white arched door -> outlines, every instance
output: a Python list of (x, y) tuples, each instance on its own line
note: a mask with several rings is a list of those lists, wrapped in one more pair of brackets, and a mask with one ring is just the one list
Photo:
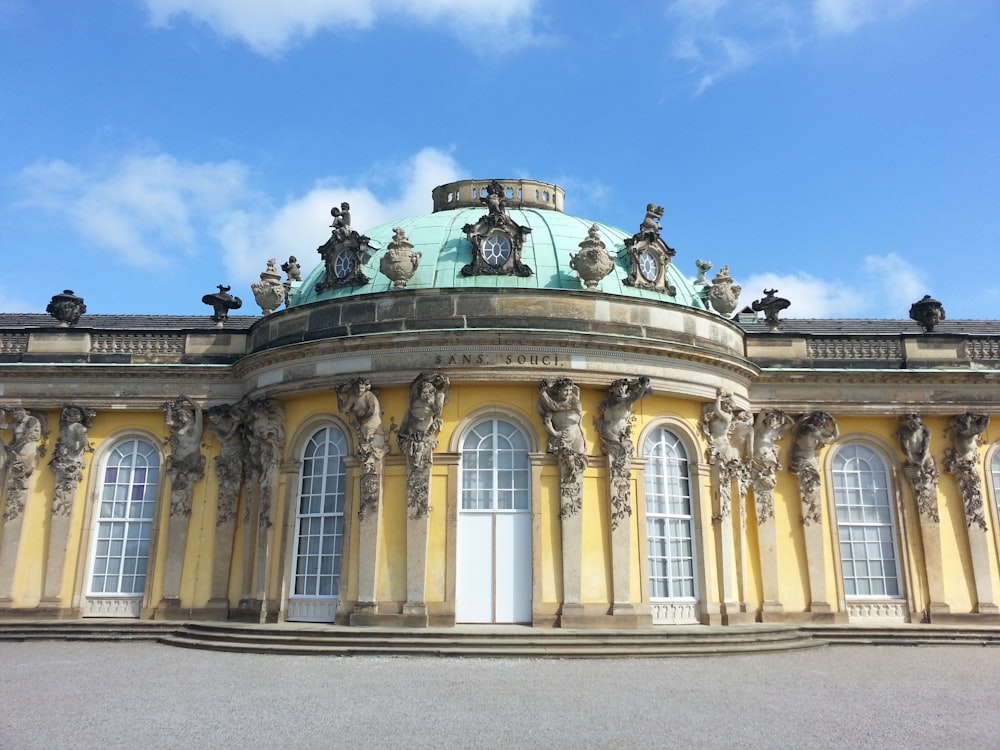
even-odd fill
[(474, 425), (463, 438), (461, 458), (461, 483), (457, 535), (456, 621), (467, 623), (531, 623), (531, 497), (527, 439), (515, 425), (500, 419), (488, 419)]
[(127, 439), (117, 444), (108, 454), (103, 463), (103, 471), (96, 510), (87, 586), (83, 608), (85, 616), (113, 617), (139, 617), (146, 584), (153, 526), (157, 503), (159, 474), (159, 455), (152, 443), (139, 439)]
[(329, 426), (316, 431), (306, 443), (303, 453), (296, 519), (291, 591), (288, 599), (287, 619), (291, 621), (334, 622), (338, 596), (343, 542), (347, 443), (344, 435), (337, 427)]

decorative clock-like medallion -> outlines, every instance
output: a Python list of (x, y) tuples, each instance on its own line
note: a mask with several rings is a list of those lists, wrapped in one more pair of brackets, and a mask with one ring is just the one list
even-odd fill
[(659, 274), (659, 262), (649, 250), (645, 250), (639, 256), (639, 270), (644, 279), (653, 284), (657, 279)]
[(331, 214), (334, 218), (330, 240), (317, 249), (324, 262), (325, 273), (322, 279), (316, 286), (316, 291), (321, 293), (331, 289), (367, 284), (371, 281), (362, 270), (363, 264), (370, 258), (374, 251), (369, 244), (369, 238), (350, 228), (350, 218), (349, 205), (343, 202), (340, 209), (332, 209)]
[(503, 265), (511, 255), (511, 243), (508, 237), (503, 234), (495, 233), (487, 237), (483, 243), (482, 252), (484, 260), (494, 267), (499, 267)]
[(622, 280), (627, 284), (634, 287), (654, 290), (672, 296), (676, 296), (676, 288), (668, 281), (667, 272), (672, 259), (676, 253), (674, 249), (669, 247), (660, 236), (660, 225), (659, 220), (663, 214), (663, 208), (649, 203), (646, 214), (638, 232), (625, 240), (625, 249), (631, 261), (632, 269), (630, 275)]
[(463, 267), (461, 272), (465, 276), (490, 275), (509, 275), (525, 277), (533, 274), (532, 268), (521, 262), (521, 255), (525, 240), (531, 230), (514, 222), (507, 214), (506, 198), (508, 191), (496, 179), (488, 186), (485, 197), (479, 199), (489, 212), (473, 224), (466, 224), (463, 229), (474, 253), (472, 262)]
[(353, 251), (349, 250), (344, 250), (335, 257), (333, 267), (334, 274), (337, 279), (344, 279), (352, 272), (354, 264), (354, 259), (355, 255)]

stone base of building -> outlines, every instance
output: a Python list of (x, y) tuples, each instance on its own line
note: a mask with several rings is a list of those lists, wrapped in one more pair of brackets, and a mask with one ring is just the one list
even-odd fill
[(565, 629), (631, 629), (652, 627), (652, 618), (647, 608), (630, 604), (614, 604), (609, 610), (606, 604), (564, 604), (558, 617), (558, 626)]
[(259, 623), (276, 623), (278, 619), (278, 613), (279, 609), (276, 602), (266, 601), (255, 599), (242, 599), (236, 608), (228, 609), (228, 620), (240, 622)]
[(429, 620), (427, 614), (380, 613), (376, 611), (357, 611), (350, 614), (349, 625), (356, 627), (381, 627), (404, 628), (424, 628), (429, 626)]
[(935, 614), (932, 612), (930, 618), (930, 623), (937, 625), (974, 625), (987, 626), (1000, 625), (1000, 613), (987, 611), (985, 612), (949, 613), (941, 613)]
[(780, 624), (784, 623), (791, 624), (832, 624), (841, 625), (849, 623), (849, 618), (846, 612), (820, 611), (807, 611), (805, 612), (791, 612), (775, 613), (761, 612), (758, 621), (767, 624)]
[(61, 620), (76, 619), (80, 618), (80, 610), (70, 607), (56, 606), (45, 606), (44, 601), (35, 607), (13, 607), (11, 599), (1, 599), (0, 604), (0, 620), (5, 619), (57, 619)]
[(755, 624), (757, 621), (757, 613), (753, 612), (741, 611), (742, 612), (723, 613), (721, 616), (721, 624), (727, 626), (737, 626)]
[(349, 626), (366, 627), (418, 628), (435, 627), (452, 627), (456, 624), (453, 609), (443, 602), (420, 603), (379, 602), (375, 603), (345, 602), (337, 608), (336, 624)]
[(37, 607), (32, 610), (32, 617), (36, 617), (40, 619), (75, 619), (81, 615), (79, 608), (75, 608), (65, 605), (61, 599), (57, 597), (53, 598), (43, 598), (40, 601)]
[[(216, 603), (210, 602), (204, 607), (198, 608), (180, 607), (179, 599), (162, 599), (151, 612), (151, 619), (158, 620), (207, 621), (224, 621), (231, 618), (228, 603)], [(252, 622), (259, 622), (260, 612), (259, 606), (253, 616)]]

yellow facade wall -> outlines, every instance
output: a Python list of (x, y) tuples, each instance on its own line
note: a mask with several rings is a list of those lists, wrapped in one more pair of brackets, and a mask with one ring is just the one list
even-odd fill
[[(527, 429), (539, 467), (536, 473), (535, 591), (545, 605), (557, 605), (563, 598), (558, 466), (545, 453), (547, 436), (537, 410), (538, 390), (534, 383), (454, 384), (444, 410), (437, 452), (455, 462), (461, 435), (476, 417), (508, 417)], [(866, 441), (887, 461), (895, 503), (899, 564), (912, 610), (918, 613), (930, 605), (922, 526), (912, 490), (901, 472), (896, 415), (838, 416), (841, 437), (821, 453), (826, 601), (844, 607), (830, 463), (833, 450), (856, 439)], [(688, 450), (694, 499), (702, 602), (722, 600), (720, 528), (714, 517), (712, 489), (698, 431), (703, 402), (655, 393), (635, 404), (633, 434), (638, 457), (643, 434), (660, 423), (681, 436)], [(745, 557), (736, 547), (736, 577), (742, 581), (741, 561), (747, 564), (745, 600), (755, 609), (763, 598), (764, 565), (776, 568), (781, 602), (786, 612), (806, 612), (817, 595), (810, 588), (798, 479), (782, 469), (775, 490), (776, 560), (760, 560), (756, 513), (748, 497)], [(94, 503), (101, 484), (99, 461), (118, 438), (139, 434), (155, 440), (161, 450), (169, 434), (161, 411), (100, 410), (87, 436), (97, 451), (88, 455), (72, 512), (60, 596), (66, 607), (84, 594), (95, 515)], [(305, 393), (283, 398), (286, 420), (286, 453), (273, 508), (268, 557), (268, 595), (276, 601), (287, 595), (298, 478), (297, 466), (303, 441), (321, 419), (333, 420), (352, 435), (337, 407), (332, 383), (329, 392)], [(612, 563), (607, 471), (594, 421), (606, 390), (582, 388), (583, 428), (592, 461), (583, 478), (581, 601), (595, 605), (612, 601)], [(932, 451), (940, 471), (939, 492), (941, 571), (946, 601), (954, 613), (975, 611), (977, 591), (963, 504), (956, 478), (944, 472), (948, 416), (927, 416), (924, 421), (933, 433)], [(3, 539), (3, 544), (17, 543), (17, 563), (11, 587), (11, 607), (29, 610), (40, 605), (43, 593), (54, 476), (46, 464), (58, 435), (59, 411), (48, 411), (48, 454), (40, 460), (24, 512), (20, 540)], [(211, 599), (218, 485), (213, 463), (221, 447), (206, 429), (201, 450), (206, 458), (205, 477), (195, 486), (179, 594), (184, 609), (203, 609)], [(377, 596), (380, 602), (402, 603), (407, 599), (406, 528), (406, 467), (392, 436), (393, 453), (385, 458)], [(445, 461), (433, 466), (426, 588), (427, 602), (446, 603), (455, 566), (448, 550), (455, 532), (448, 527), (449, 507), (460, 494), (456, 470)], [(148, 607), (156, 607), (163, 594), (163, 571), (166, 563), (170, 481), (163, 467), (148, 586)], [(629, 521), (632, 542), (630, 588), (632, 601), (641, 601), (647, 572), (640, 472), (633, 480), (633, 513)], [(229, 592), (230, 606), (236, 606), (245, 588), (247, 538), (242, 507), (235, 532)], [(341, 599), (357, 599), (358, 523), (347, 517)], [(408, 407), (408, 387), (393, 387), (379, 391), (386, 427), (399, 426)], [(990, 578), (994, 591), (1000, 589), (996, 532), (987, 535)], [(991, 478), (984, 460), (981, 468), (985, 502), (993, 499)], [(737, 499), (734, 493), (732, 528), (734, 538), (741, 538)], [(1000, 438), (1000, 424), (995, 424), (983, 435), (987, 444)], [(783, 465), (787, 468), (791, 431), (781, 443)], [(356, 467), (348, 475), (356, 499), (358, 477)], [(346, 514), (356, 514), (355, 499), (349, 499)], [(991, 508), (987, 519), (995, 525), (997, 512)]]

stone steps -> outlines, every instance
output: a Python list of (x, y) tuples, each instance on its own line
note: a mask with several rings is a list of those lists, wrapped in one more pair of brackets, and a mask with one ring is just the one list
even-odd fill
[(465, 626), (421, 629), (355, 628), (306, 623), (265, 625), (230, 622), (193, 622), (105, 619), (0, 621), (0, 641), (62, 640), (67, 641), (154, 641), (178, 647), (256, 654), (397, 655), (535, 658), (607, 658), (711, 655), (777, 652), (837, 645), (902, 646), (941, 645), (1000, 646), (1000, 628), (922, 625), (753, 625), (716, 629), (701, 626), (648, 628), (636, 630), (587, 630), (535, 629), (525, 626)]
[(108, 620), (87, 619), (82, 620), (24, 621), (0, 621), (0, 641), (60, 640), (81, 641), (157, 640), (176, 631), (184, 623), (159, 621), (148, 621), (112, 619)]
[(291, 631), (287, 628), (251, 627), (231, 627), (193, 623), (161, 638), (161, 642), (182, 647), (256, 653), (363, 655), (401, 655), (560, 658), (582, 657), (595, 658), (700, 655), (773, 651), (820, 647), (826, 644), (795, 629), (762, 628), (751, 631), (711, 630), (674, 632), (664, 629), (636, 631), (539, 631), (526, 628), (521, 632), (506, 630), (463, 630), (391, 631), (384, 629), (331, 628), (327, 631)]
[(830, 644), (845, 645), (882, 645), (905, 646), (930, 645), (965, 645), (1000, 646), (1000, 628), (949, 626), (938, 626), (923, 624), (885, 626), (856, 624), (844, 626), (816, 625), (803, 626), (801, 630)]

